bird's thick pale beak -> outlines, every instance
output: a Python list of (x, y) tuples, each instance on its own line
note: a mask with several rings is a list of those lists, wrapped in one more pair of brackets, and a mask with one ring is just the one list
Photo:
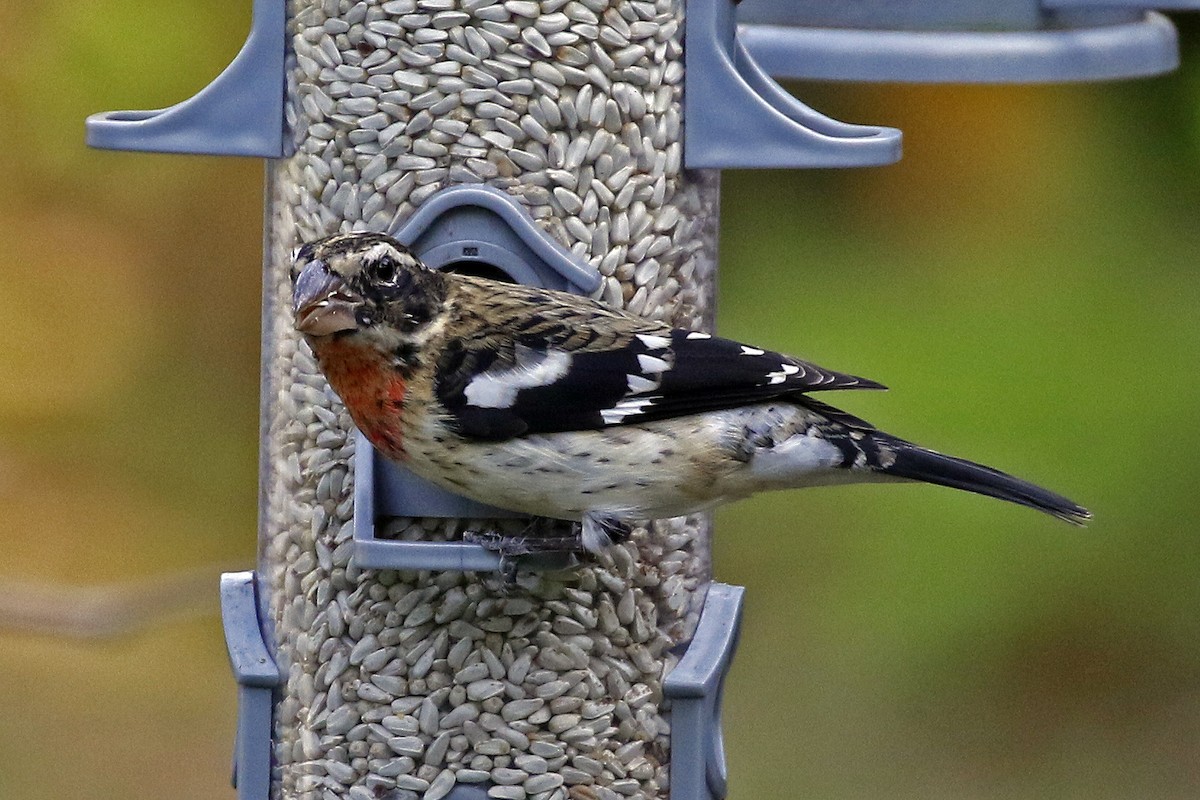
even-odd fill
[(328, 269), (327, 265), (321, 260), (314, 260), (304, 267), (296, 280), (293, 294), (294, 326), (299, 332), (314, 336), (323, 336), (358, 328), (356, 313), (363, 299), (347, 287), (342, 278)]

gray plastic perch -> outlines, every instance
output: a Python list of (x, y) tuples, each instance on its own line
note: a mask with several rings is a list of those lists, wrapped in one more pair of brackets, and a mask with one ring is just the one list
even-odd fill
[(285, 155), (283, 128), (286, 4), (281, 0), (254, 0), (251, 29), (244, 46), (227, 68), (211, 83), (194, 96), (171, 107), (156, 110), (103, 112), (89, 116), (86, 123), (87, 144), (96, 148), (153, 152), (245, 156), (276, 158)]
[(269, 796), (270, 779), (273, 695), (282, 680), (264, 637), (258, 613), (258, 597), (254, 572), (239, 572), (222, 574), (220, 589), (221, 608), (227, 649), (238, 690), (238, 715), (235, 748), (233, 782), (240, 800), (256, 800)]

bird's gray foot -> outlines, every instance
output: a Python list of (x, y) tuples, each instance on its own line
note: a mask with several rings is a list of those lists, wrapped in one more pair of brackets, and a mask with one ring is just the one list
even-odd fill
[[(501, 572), (510, 584), (516, 581), (517, 570), (522, 569), (559, 569), (571, 566), (575, 563), (575, 555), (585, 550), (578, 523), (568, 524), (558, 520), (543, 518), (535, 518), (519, 533), (514, 535), (495, 530), (463, 532), (464, 541), (475, 543), (499, 554), (501, 559)], [(564, 527), (569, 532), (563, 533)]]
[(546, 553), (580, 552), (584, 549), (579, 524), (544, 518), (534, 518), (518, 533), (514, 534), (493, 530), (464, 532), (464, 541), (475, 543), (504, 556), (516, 557)]

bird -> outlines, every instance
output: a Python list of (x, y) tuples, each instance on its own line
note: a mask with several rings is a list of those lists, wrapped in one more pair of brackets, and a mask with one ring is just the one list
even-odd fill
[(356, 232), (331, 235), (298, 247), (292, 264), (294, 325), (358, 428), (381, 454), (438, 486), (471, 499), (522, 514), (574, 523), (579, 551), (599, 552), (642, 522), (702, 512), (762, 491), (846, 483), (917, 481), (968, 491), (1030, 507), (1079, 526), (1091, 519), (1089, 510), (1061, 495), (995, 469), (918, 446), (811, 396), (819, 392), (885, 389), (882, 384), (776, 352), (698, 331), (672, 327), (580, 295), (429, 268), (404, 245), (380, 233)]

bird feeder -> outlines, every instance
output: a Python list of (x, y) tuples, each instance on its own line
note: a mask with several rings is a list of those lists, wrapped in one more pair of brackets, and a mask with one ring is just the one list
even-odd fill
[(463, 534), (529, 522), (434, 488), (379, 457), (358, 433), (292, 325), (289, 266), (298, 245), (343, 230), (391, 232), (434, 269), (458, 270), (590, 295), (635, 313), (700, 330), (712, 330), (720, 168), (861, 166), (890, 163), (901, 154), (898, 130), (831, 120), (782, 90), (775, 77), (936, 81), (1089, 79), (1165, 72), (1177, 61), (1174, 30), (1164, 17), (1126, 2), (1035, 0), (920, 3), (748, 0), (739, 11), (732, 0), (292, 0), (254, 0), (251, 34), (230, 67), (198, 95), (166, 110), (98, 113), (87, 121), (88, 143), (113, 149), (251, 156), (267, 158), (259, 559), (256, 571), (224, 576), (221, 592), (228, 646), (240, 697), (235, 778), (240, 799), (344, 798), (348, 800), (722, 798), (727, 788), (720, 725), (721, 687), (737, 641), (743, 591), (711, 580), (709, 516), (654, 521), (597, 557), (520, 563), (515, 586), (497, 572), (501, 559)]

